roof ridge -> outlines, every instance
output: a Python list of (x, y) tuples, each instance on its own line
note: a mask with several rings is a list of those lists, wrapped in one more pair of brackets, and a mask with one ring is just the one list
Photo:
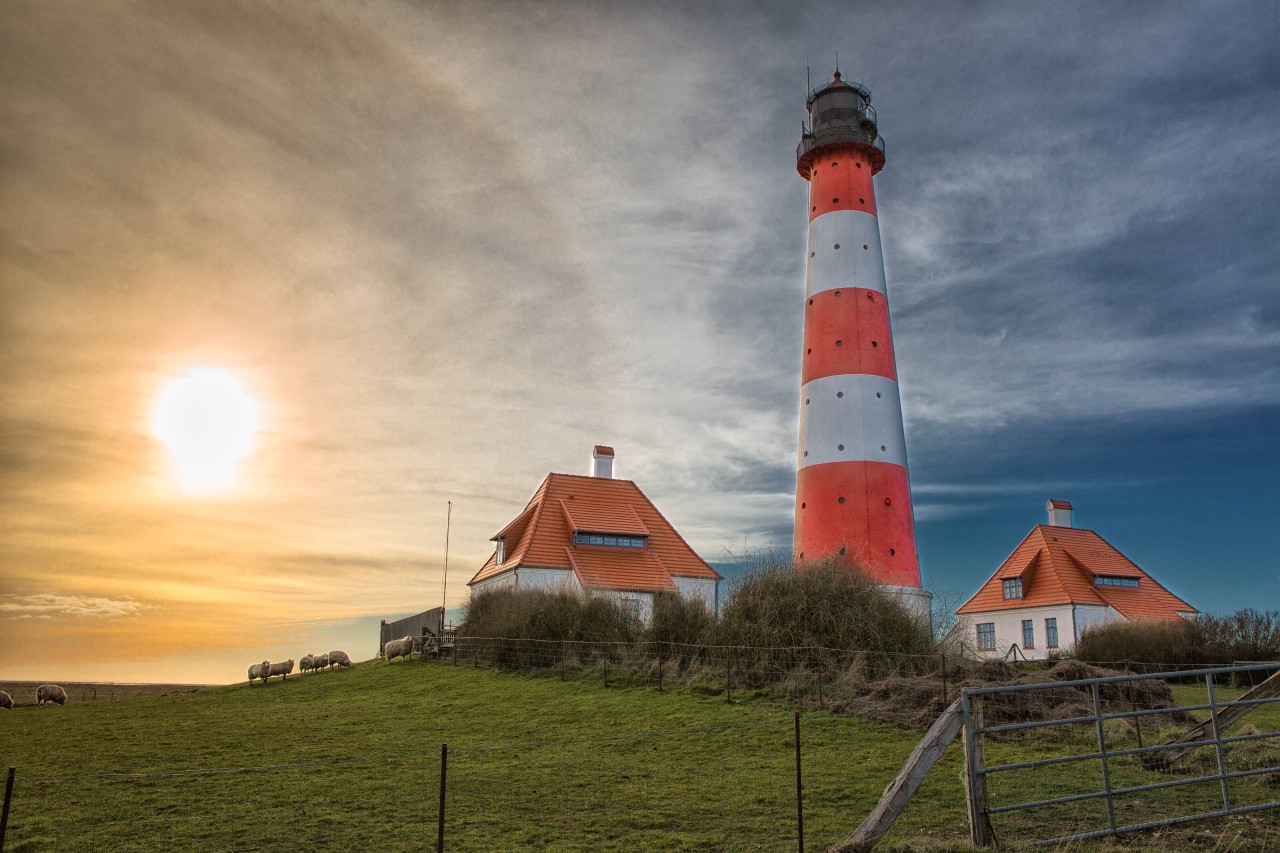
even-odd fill
[(628, 479), (611, 477), (602, 477), (591, 475), (572, 474), (557, 472), (549, 472), (546, 478), (555, 477), (562, 477), (604, 482), (608, 482), (629, 483), (634, 485), (634, 481)]
[(679, 531), (665, 516), (640, 488), (636, 485), (636, 489), (670, 531), (674, 534), (677, 540), (700, 562), (719, 579), (722, 580), (723, 576), (700, 556), (687, 542)]
[[(531, 544), (536, 540), (537, 528), (541, 521), (542, 511), (545, 504), (551, 475), (549, 473), (530, 500), (528, 505), (532, 505), (536, 501), (537, 505), (534, 509), (533, 517), (527, 525), (521, 537), (522, 542), (526, 541)], [(526, 548), (517, 553), (513, 553), (512, 558), (522, 559), (528, 548)]]

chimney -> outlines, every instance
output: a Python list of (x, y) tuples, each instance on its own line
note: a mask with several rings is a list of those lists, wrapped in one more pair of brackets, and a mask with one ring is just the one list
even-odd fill
[(1072, 526), (1072, 506), (1068, 501), (1055, 499), (1050, 499), (1046, 505), (1049, 516), (1049, 526), (1071, 528)]
[(613, 470), (614, 451), (612, 447), (598, 445), (594, 447), (592, 458), (592, 476), (607, 479), (612, 478)]

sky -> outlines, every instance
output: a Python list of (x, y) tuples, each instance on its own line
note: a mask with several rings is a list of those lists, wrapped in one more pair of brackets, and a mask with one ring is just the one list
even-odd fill
[[(18, 2), (0, 20), (0, 678), (232, 683), (252, 661), (344, 648), (358, 661), (376, 653), (378, 620), (467, 601), (466, 582), (492, 551), (489, 538), (521, 510), (548, 471), (587, 474), (593, 444), (616, 447), (615, 475), (635, 480), (704, 558), (720, 565), (791, 544), (808, 190), (794, 168), (808, 78), (819, 85), (835, 68), (870, 87), (888, 151), (877, 194), (923, 574), (939, 601), (963, 602), (1044, 515), (1048, 497), (1071, 500), (1077, 525), (1096, 530), (1177, 594), (1205, 612), (1280, 606), (1280, 286), (1280, 148), (1280, 9), (1268, 2), (1130, 4), (607, 2)], [(204, 367), (233, 378), (253, 402), (256, 431), (219, 489), (191, 489), (154, 422), (168, 384)]]

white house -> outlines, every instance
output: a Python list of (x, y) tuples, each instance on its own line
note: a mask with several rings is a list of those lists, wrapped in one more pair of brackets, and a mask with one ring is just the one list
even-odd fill
[(640, 617), (650, 619), (655, 593), (674, 592), (700, 599), (715, 613), (720, 575), (695, 553), (633, 481), (612, 478), (613, 448), (596, 446), (593, 453), (593, 477), (550, 473), (521, 513), (494, 536), (495, 551), (468, 584), (473, 592), (504, 586), (523, 588), (569, 587), (586, 589), (621, 599)]
[(1072, 527), (1072, 504), (1059, 500), (1048, 501), (1049, 525), (1037, 525), (975, 594), (956, 611), (959, 619), (956, 629), (983, 658), (1009, 656), (1044, 659), (1049, 652), (1071, 650), (1087, 627), (1117, 620), (1194, 619), (1199, 611), (1171, 593), (1094, 531)]

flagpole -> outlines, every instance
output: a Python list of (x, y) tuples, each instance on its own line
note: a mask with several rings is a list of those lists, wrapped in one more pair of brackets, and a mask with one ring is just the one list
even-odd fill
[(440, 652), (443, 653), (444, 636), (446, 620), (445, 616), (447, 604), (447, 579), (449, 548), (449, 540), (451, 524), (451, 501), (447, 501), (447, 507), (446, 540), (445, 546), (444, 569), (444, 575), (442, 587), (442, 610), (440, 620), (440, 631), (439, 636)]

